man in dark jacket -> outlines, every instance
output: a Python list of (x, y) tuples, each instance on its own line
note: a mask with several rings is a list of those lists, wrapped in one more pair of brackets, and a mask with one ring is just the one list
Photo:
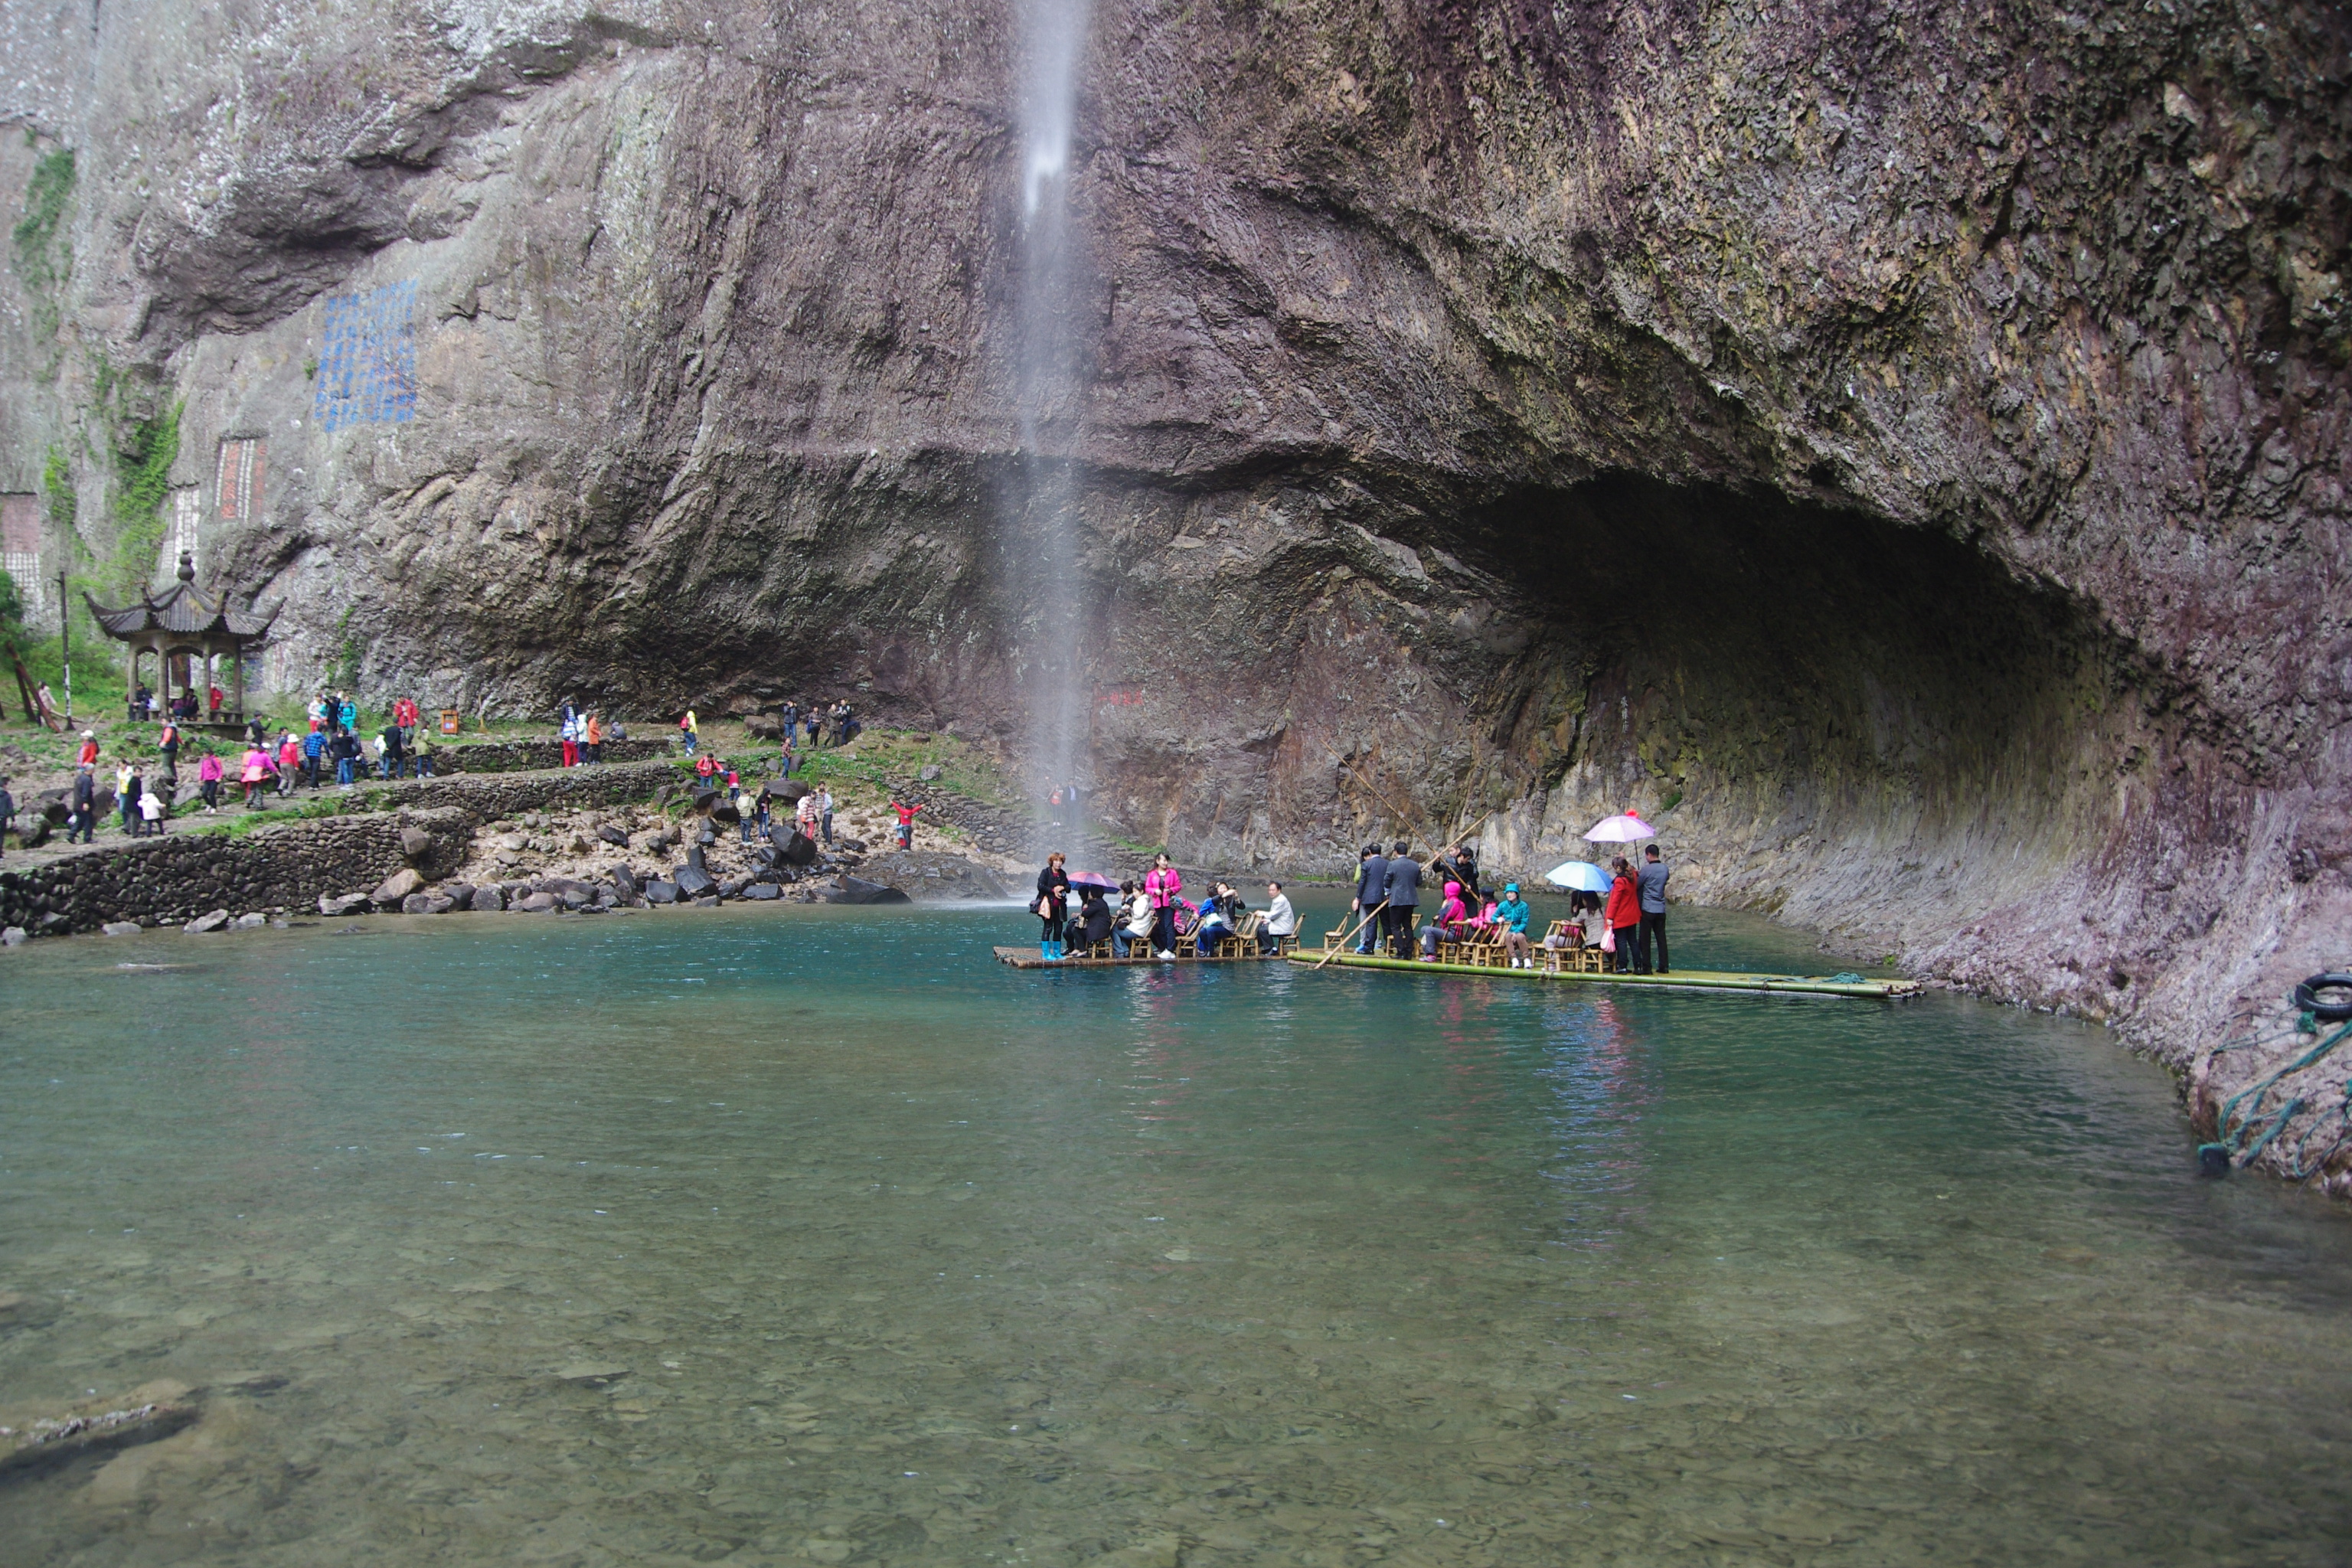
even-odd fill
[(1392, 956), (1408, 960), (1416, 956), (1414, 928), (1422, 866), (1412, 857), (1408, 842), (1397, 840), (1385, 865), (1385, 895), (1388, 904), (1382, 919), (1391, 939)]
[(1652, 973), (1651, 943), (1655, 942), (1655, 973), (1670, 973), (1665, 929), (1667, 883), (1671, 872), (1662, 860), (1659, 847), (1653, 843), (1646, 847), (1645, 858), (1635, 876), (1640, 918), (1634, 957), (1634, 971), (1639, 973)]
[(14, 798), (6, 787), (8, 780), (0, 776), (0, 851), (5, 851), (5, 837), (17, 810)]
[(1360, 855), (1360, 872), (1351, 909), (1362, 922), (1357, 948), (1359, 953), (1369, 954), (1372, 952), (1384, 927), (1381, 912), (1385, 902), (1387, 863), (1376, 843), (1364, 846)]
[(69, 808), (68, 843), (73, 842), (75, 833), (79, 832), (84, 843), (93, 842), (96, 813), (96, 787), (92, 771), (87, 764), (78, 768), (69, 796)]

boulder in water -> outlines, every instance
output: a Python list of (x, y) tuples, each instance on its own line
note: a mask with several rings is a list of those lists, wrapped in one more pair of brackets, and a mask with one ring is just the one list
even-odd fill
[(363, 893), (352, 893), (339, 896), (320, 895), (319, 902), (320, 915), (330, 918), (341, 918), (364, 912), (372, 902), (370, 895)]
[(678, 889), (673, 882), (658, 878), (648, 880), (644, 887), (644, 896), (648, 903), (656, 905), (670, 905), (675, 903), (678, 897)]
[(219, 909), (199, 917), (188, 922), (183, 929), (189, 934), (205, 934), (223, 930), (229, 924), (231, 918), (228, 910)]
[(898, 889), (853, 876), (844, 875), (839, 879), (836, 889), (827, 895), (828, 901), (842, 904), (882, 904), (912, 902), (908, 894)]
[[(110, 936), (137, 935), (143, 929), (134, 921), (109, 921), (100, 926), (101, 933)], [(194, 928), (193, 923), (189, 928), (192, 931)]]

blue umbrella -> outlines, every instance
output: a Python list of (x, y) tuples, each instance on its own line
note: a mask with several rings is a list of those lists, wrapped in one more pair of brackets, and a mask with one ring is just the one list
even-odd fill
[(1597, 865), (1580, 861), (1568, 861), (1546, 872), (1546, 879), (1556, 886), (1571, 890), (1599, 893), (1608, 891), (1612, 885), (1612, 878)]

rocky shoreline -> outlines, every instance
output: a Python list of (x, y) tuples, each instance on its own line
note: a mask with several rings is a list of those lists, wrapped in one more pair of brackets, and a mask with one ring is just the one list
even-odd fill
[[(866, 839), (845, 834), (835, 847), (745, 840), (738, 830), (682, 808), (677, 772), (657, 761), (546, 772), (458, 775), (371, 785), (373, 809), (227, 832), (187, 832), (46, 855), (21, 868), (0, 867), (0, 941), (183, 924), (197, 934), (299, 914), (584, 910), (719, 901), (874, 902), (919, 899), (999, 900), (1011, 896), (992, 868), (959, 855), (931, 851), (869, 855)], [(870, 828), (870, 813), (854, 813), (849, 823)]]

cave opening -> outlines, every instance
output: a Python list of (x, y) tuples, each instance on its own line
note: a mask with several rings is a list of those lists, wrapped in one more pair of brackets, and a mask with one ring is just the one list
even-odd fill
[(1464, 516), (1458, 548), (1505, 584), (1532, 640), (1486, 695), (1497, 753), (1514, 758), (1522, 786), (1547, 794), (1549, 836), (1559, 838), (1580, 817), (1640, 805), (1718, 870), (1721, 894), (1778, 909), (1841, 896), (1808, 883), (1831, 874), (1856, 898), (1939, 877), (1968, 904), (2031, 875), (2047, 876), (2104, 838), (2117, 809), (2116, 780), (2144, 727), (2126, 650), (2082, 600), (2015, 574), (2000, 560), (1945, 531), (1775, 496), (1612, 472), (1565, 488), (1525, 489), (1496, 498)]

